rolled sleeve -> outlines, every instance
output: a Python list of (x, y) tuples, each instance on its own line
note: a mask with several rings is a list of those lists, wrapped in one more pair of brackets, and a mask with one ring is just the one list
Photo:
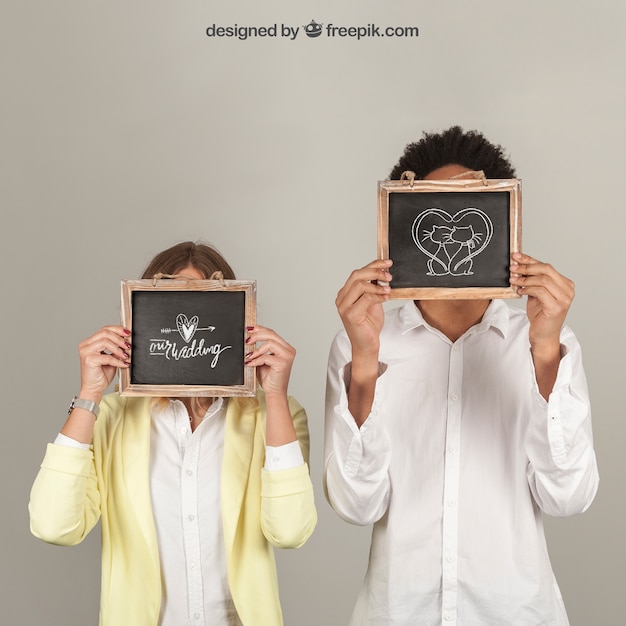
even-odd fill
[(599, 479), (593, 444), (590, 404), (580, 347), (572, 332), (566, 327), (561, 334), (562, 355), (555, 383), (547, 402), (540, 394), (535, 384), (533, 402), (534, 408), (527, 440), (527, 447), (530, 463), (528, 474), (532, 492), (539, 506), (548, 514), (559, 516), (567, 516), (585, 511), (590, 505), (597, 491)]
[(380, 367), (381, 374), (377, 381), (372, 409), (360, 430), (348, 409), (347, 386), (349, 382), (350, 363), (339, 364), (342, 359), (336, 342), (331, 349), (327, 381), (326, 404), (324, 484), (325, 495), (333, 508), (345, 521), (360, 525), (367, 525), (375, 522), (384, 514), (388, 506), (390, 486), (388, 473), (391, 453), (389, 439), (384, 426), (384, 414), (381, 409), (385, 403), (384, 363)]

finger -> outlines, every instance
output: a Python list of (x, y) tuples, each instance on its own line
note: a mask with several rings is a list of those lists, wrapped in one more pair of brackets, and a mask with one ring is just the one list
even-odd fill
[(245, 343), (250, 346), (254, 346), (257, 344), (261, 344), (260, 349), (268, 350), (277, 353), (283, 353), (295, 355), (295, 348), (273, 331), (269, 329), (259, 328), (258, 327), (254, 330), (248, 332), (250, 333)]
[(258, 325), (256, 326), (247, 327), (248, 337), (245, 343), (253, 343), (261, 341), (267, 341), (272, 340), (283, 345), (286, 349), (294, 349), (285, 339), (272, 329)]
[(379, 282), (377, 281), (388, 282), (393, 278), (388, 270), (392, 263), (391, 259), (378, 259), (361, 268), (353, 271), (344, 285), (338, 292), (338, 299), (342, 297), (342, 294), (346, 294), (350, 292), (355, 284), (370, 282)]
[(338, 306), (338, 311), (340, 316), (344, 322), (357, 322), (365, 319), (369, 314), (370, 309), (377, 305), (381, 305), (389, 299), (389, 292), (379, 293), (372, 293), (365, 290), (355, 302), (348, 301)]
[(534, 263), (539, 262), (529, 255), (524, 253), (516, 252), (511, 255), (515, 263)]
[(515, 253), (510, 268), (512, 273), (523, 275), (547, 275), (557, 282), (565, 284), (573, 285), (573, 282), (555, 269), (551, 264), (542, 262), (527, 255), (519, 253)]
[(130, 367), (130, 357), (118, 356), (112, 354), (102, 353), (92, 354), (86, 356), (83, 361), (86, 368), (91, 369), (97, 369), (109, 366), (114, 368), (121, 367)]
[(102, 336), (107, 336), (119, 338), (127, 338), (131, 335), (131, 331), (127, 329), (122, 326), (105, 326), (99, 330), (89, 337), (84, 340), (84, 343), (89, 343), (92, 341), (97, 339)]
[[(522, 266), (520, 272), (516, 271), (514, 265), (511, 270), (517, 272), (510, 279), (511, 284), (518, 287), (518, 294), (535, 295), (541, 298), (544, 291), (550, 294), (554, 299), (572, 301), (575, 294), (575, 290), (573, 282), (557, 273), (554, 273), (545, 267), (539, 268), (534, 266), (529, 270)], [(532, 289), (532, 293), (528, 291)]]
[(279, 385), (286, 388), (290, 376), (292, 363), (274, 354), (263, 353), (256, 356), (253, 353), (246, 357), (245, 366), (256, 368), (262, 385), (271, 377), (274, 385)]
[(80, 356), (83, 360), (93, 355), (98, 355), (113, 356), (123, 361), (130, 359), (130, 344), (127, 342), (121, 346), (108, 338), (104, 337), (99, 340), (92, 343), (86, 346), (82, 346), (79, 350)]
[(528, 255), (523, 255), (518, 253), (513, 255), (514, 262), (510, 265), (511, 275), (511, 283), (519, 286), (528, 287), (544, 287), (556, 295), (560, 292), (565, 298), (573, 299), (575, 291), (575, 285), (571, 280), (558, 272), (552, 265), (538, 261)]
[(366, 309), (373, 304), (387, 300), (391, 290), (388, 285), (380, 285), (368, 280), (361, 280), (357, 282), (353, 282), (343, 290), (338, 293), (335, 303), (340, 314), (357, 304), (357, 303)]
[(393, 262), (389, 259), (376, 259), (360, 269), (353, 270), (347, 280), (344, 286), (347, 287), (353, 282), (363, 280), (370, 281), (387, 280), (391, 280), (391, 276), (389, 269)]
[(525, 296), (531, 299), (536, 299), (544, 313), (549, 316), (560, 316), (569, 309), (572, 299), (568, 294), (552, 286), (548, 288), (544, 286), (530, 285), (532, 286), (521, 286), (517, 288), (517, 293), (521, 296)]
[(128, 340), (130, 337), (130, 331), (121, 327), (105, 327), (79, 344), (79, 350), (86, 352), (92, 350), (111, 350), (111, 346), (116, 347), (123, 350), (132, 348)]
[(268, 366), (277, 372), (287, 368), (285, 366), (290, 364), (286, 360), (273, 353), (261, 352), (256, 351), (247, 354), (245, 360), (245, 366), (255, 367)]
[(288, 344), (272, 340), (262, 342), (257, 348), (252, 350), (249, 354), (254, 358), (261, 355), (266, 354), (274, 355), (284, 360), (293, 361), (295, 357), (296, 352), (294, 348)]

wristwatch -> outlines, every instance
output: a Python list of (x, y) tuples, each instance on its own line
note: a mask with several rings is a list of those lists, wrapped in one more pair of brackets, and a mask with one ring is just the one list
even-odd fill
[(94, 414), (95, 417), (97, 418), (99, 412), (99, 408), (98, 404), (91, 400), (83, 399), (79, 398), (78, 396), (74, 396), (69, 406), (68, 411), (68, 416), (72, 412), (74, 408), (78, 407), (86, 410)]

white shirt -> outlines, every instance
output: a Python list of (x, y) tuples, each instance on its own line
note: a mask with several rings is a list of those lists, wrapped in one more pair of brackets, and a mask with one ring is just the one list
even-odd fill
[(561, 336), (563, 355), (554, 389), (547, 404), (538, 392), (529, 347), (526, 313), (493, 300), (481, 321), (454, 343), (426, 323), (413, 302), (388, 312), (381, 336), (380, 371), (370, 415), (359, 430), (347, 407), (351, 349), (345, 330), (338, 334), (331, 349), (328, 372), (325, 438), (325, 487), (330, 504), (345, 521), (361, 525), (374, 524), (367, 574), (351, 620), (352, 625), (563, 626), (569, 624), (546, 549), (540, 509), (551, 515), (568, 515), (585, 511), (596, 493), (598, 477), (592, 441), (589, 401), (579, 346), (572, 332), (565, 327)]
[[(171, 400), (166, 408), (152, 408), (150, 451), (150, 487), (161, 569), (163, 593), (159, 626), (241, 626), (228, 587), (220, 502), (220, 487), (224, 440), (224, 430), (227, 402), (222, 398), (217, 398), (210, 407), (199, 426), (192, 433), (186, 407), (178, 400)], [(275, 447), (266, 446), (265, 470), (272, 471), (286, 469), (302, 465), (304, 461), (298, 441)], [(57, 444), (89, 449), (88, 445), (59, 434), (55, 440)]]
[(202, 421), (192, 434), (187, 408), (179, 400), (171, 400), (166, 410), (153, 409), (151, 425), (150, 486), (162, 574), (163, 596), (159, 626), (208, 625), (241, 626), (230, 594), (226, 573), (226, 560), (220, 510), (220, 481), (223, 453), (225, 408), (222, 398), (218, 398), (210, 407)]

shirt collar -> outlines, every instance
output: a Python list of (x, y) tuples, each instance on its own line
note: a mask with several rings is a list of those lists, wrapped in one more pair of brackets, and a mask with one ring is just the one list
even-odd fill
[[(492, 328), (500, 333), (503, 338), (506, 338), (509, 327), (509, 311), (508, 307), (502, 300), (494, 299), (490, 303), (482, 319), (474, 328), (474, 333), (480, 333)], [(399, 315), (401, 327), (401, 332), (403, 335), (416, 328), (421, 326), (431, 328), (425, 321), (419, 309), (414, 301), (409, 301), (402, 307)]]
[[(219, 396), (221, 397), (215, 397), (202, 419), (204, 420), (209, 419), (225, 409), (227, 405), (227, 398)], [(170, 410), (177, 410), (173, 408), (178, 406), (184, 409), (181, 401), (175, 398), (167, 398), (169, 404), (158, 404), (153, 409), (153, 414), (158, 414)]]

